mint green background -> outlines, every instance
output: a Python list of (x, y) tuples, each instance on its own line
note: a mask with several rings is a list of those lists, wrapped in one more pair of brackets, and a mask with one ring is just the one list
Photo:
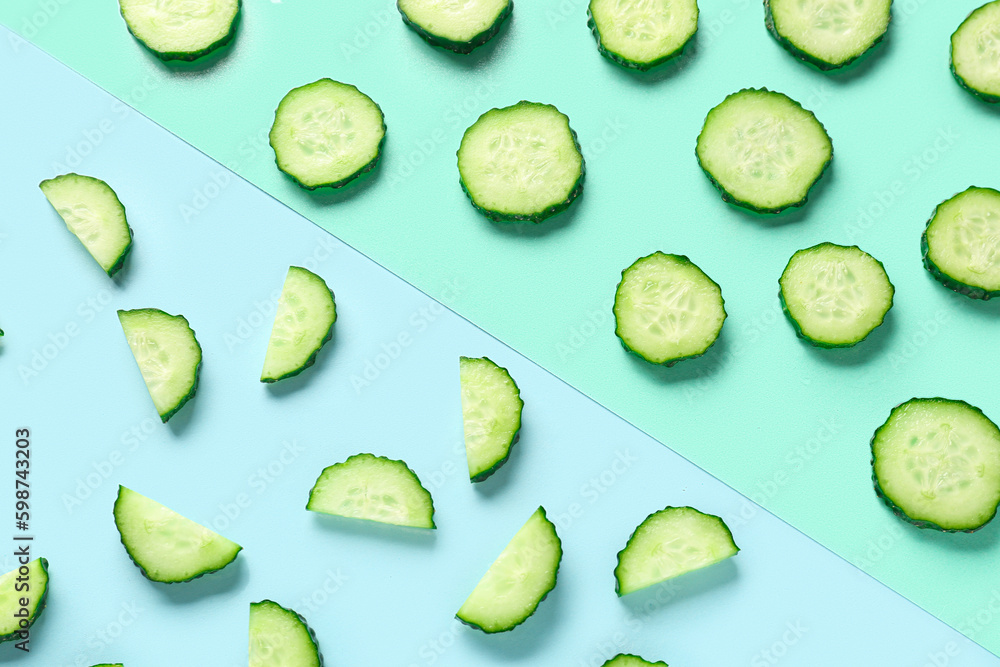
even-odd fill
[[(946, 535), (910, 528), (893, 517), (871, 490), (868, 439), (894, 405), (913, 396), (939, 395), (967, 400), (1000, 421), (995, 346), (999, 304), (974, 302), (940, 287), (920, 267), (919, 234), (936, 203), (971, 184), (997, 187), (996, 148), (1000, 143), (998, 113), (958, 88), (948, 70), (948, 36), (978, 2), (897, 2), (888, 40), (849, 72), (826, 75), (792, 59), (765, 33), (761, 4), (747, 0), (704, 0), (697, 43), (678, 65), (644, 76), (622, 70), (599, 56), (585, 24), (584, 0), (520, 1), (499, 38), (468, 58), (430, 48), (402, 24), (392, 4), (246, 0), (238, 37), (228, 52), (196, 65), (162, 65), (130, 37), (112, 1), (7, 0), (0, 8), (0, 20), (101, 86), (456, 311), (988, 648), (1000, 652), (1000, 624), (988, 607), (1000, 589), (1000, 522), (972, 535)], [(765, 86), (785, 92), (816, 112), (834, 140), (835, 159), (805, 209), (776, 217), (756, 217), (724, 204), (698, 168), (692, 150), (705, 113), (727, 94), (746, 86)], [(588, 159), (584, 195), (565, 213), (537, 227), (491, 224), (472, 209), (458, 185), (454, 154), (462, 132), (482, 111), (523, 99), (555, 104), (570, 117)], [(382, 105), (389, 130), (383, 160), (372, 175), (344, 192), (317, 194), (302, 191), (276, 170), (266, 137), (275, 106), (287, 89), (326, 76), (355, 84)], [(668, 369), (654, 368), (625, 354), (614, 337), (609, 305), (621, 270), (637, 257), (657, 249), (686, 254), (721, 285), (730, 315), (719, 343), (703, 358)], [(777, 277), (793, 250), (823, 241), (857, 243), (883, 262), (898, 291), (886, 324), (858, 348), (829, 352), (802, 345), (777, 310)], [(240, 236), (240, 221), (202, 195), (213, 193), (208, 180), (177, 211), (196, 238), (199, 225), (229, 225), (236, 244), (267, 244), (270, 239)], [(91, 135), (53, 132), (68, 148), (63, 166), (87, 172), (87, 158), (75, 165), (71, 148), (115, 127), (116, 115), (93, 119)], [(448, 281), (463, 286), (456, 297), (446, 289)], [(156, 155), (135, 155), (135, 169)], [(869, 208), (875, 217), (859, 220), (859, 208)]]

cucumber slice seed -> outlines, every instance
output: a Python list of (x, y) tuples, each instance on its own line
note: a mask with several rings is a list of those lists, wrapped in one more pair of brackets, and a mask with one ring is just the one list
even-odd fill
[(162, 421), (166, 422), (195, 394), (203, 351), (187, 321), (182, 315), (172, 316), (159, 309), (118, 310), (119, 319), (128, 342), (154, 404)]
[(68, 173), (41, 182), (38, 186), (69, 229), (81, 242), (90, 254), (109, 276), (114, 275), (123, 265), (132, 245), (132, 230), (128, 225), (124, 208), (113, 189), (104, 181), (88, 176)]
[(873, 476), (876, 494), (901, 518), (919, 527), (951, 532), (972, 532), (982, 527), (993, 518), (1000, 503), (1000, 429), (977, 408), (963, 401), (938, 398), (914, 398), (893, 408), (887, 421), (876, 430), (871, 441)]
[(518, 440), (523, 404), (518, 387), (506, 368), (502, 368), (488, 358), (476, 358), (460, 357), (460, 379), (464, 437), (470, 479), (473, 483), (483, 481), (499, 469), (508, 459), (513, 446)]
[(226, 44), (232, 39), (241, 5), (241, 0), (119, 0), (121, 13), (131, 33), (161, 60), (194, 60)]
[(504, 21), (512, 14), (513, 0), (397, 0), (397, 7), (405, 23), (429, 43), (458, 53), (467, 54), (488, 41), (498, 33)]
[(222, 569), (235, 560), (242, 547), (238, 544), (156, 502), (124, 486), (120, 486), (114, 509), (114, 518), (123, 545), (130, 558), (149, 580), (165, 583), (185, 582)]
[(777, 213), (787, 208), (804, 205), (810, 190), (831, 161), (833, 153), (832, 143), (823, 126), (812, 113), (784, 94), (763, 89), (745, 89), (732, 94), (709, 112), (697, 141), (696, 152), (700, 166), (712, 182), (720, 191), (724, 200), (759, 213)]
[(547, 519), (544, 508), (539, 507), (519, 530), (497, 558), (458, 611), (456, 617), (464, 623), (488, 633), (509, 631), (529, 618), (536, 610), (539, 604), (555, 586), (562, 555), (562, 546), (554, 525)]
[[(25, 576), (16, 568), (0, 577), (0, 642), (12, 641), (21, 638), (21, 633), (34, 624), (45, 608), (49, 585), (48, 562), (45, 558), (37, 558), (27, 563), (28, 572)], [(28, 617), (14, 615), (24, 608), (28, 609)], [(28, 605), (21, 605), (21, 598), (27, 598)], [(28, 625), (22, 627), (21, 622), (23, 618)], [(20, 588), (27, 584), (27, 588)]]
[(323, 661), (315, 634), (301, 615), (270, 600), (250, 603), (249, 635), (249, 667), (322, 667)]
[(650, 662), (638, 656), (631, 654), (619, 654), (604, 663), (601, 667), (670, 667), (664, 662), (660, 661), (654, 662)]
[(974, 95), (987, 102), (994, 103), (1000, 102), (1000, 0), (993, 0), (972, 11), (951, 37), (951, 67), (953, 74), (960, 85)]
[(461, 185), (475, 207), (491, 220), (539, 222), (567, 208), (582, 191), (585, 166), (579, 143), (567, 117), (551, 105), (523, 101), (508, 107), (487, 111), (465, 132), (457, 153)]
[(385, 140), (386, 128), (381, 109), (373, 100), (353, 86), (325, 78), (292, 90), (282, 99), (275, 113), (275, 119), (269, 134), (269, 142), (275, 152), (277, 167), (303, 187), (310, 190), (322, 187), (340, 188), (376, 166)]
[(847, 247), (829, 243), (822, 243), (793, 253), (779, 281), (779, 296), (782, 307), (799, 336), (819, 347), (850, 347), (860, 342), (882, 323), (893, 302), (894, 288), (880, 262), (855, 246)]
[(891, 0), (765, 0), (765, 24), (771, 34), (793, 55), (824, 70), (830, 70), (846, 66), (867, 52), (884, 37), (891, 19)]
[(402, 461), (362, 453), (350, 457), (345, 461), (324, 469), (311, 490), (306, 509), (322, 513), (395, 525), (432, 529), (436, 527), (433, 519), (434, 511), (432, 498), (415, 473)]
[(727, 316), (719, 286), (685, 256), (656, 252), (638, 260), (624, 270), (616, 292), (613, 310), (616, 323), (616, 334), (626, 350), (649, 362), (671, 366), (680, 361), (701, 356), (715, 343)]
[(734, 556), (739, 550), (729, 529), (720, 517), (700, 512), (692, 507), (668, 507), (648, 516), (635, 530), (618, 556), (618, 563), (615, 571), (617, 595), (623, 596), (692, 571), (712, 565)]
[(590, 0), (588, 8), (588, 23), (598, 43), (599, 52), (614, 62), (628, 68), (647, 70), (678, 55), (697, 31), (699, 11), (696, 0)]
[(985, 300), (1000, 295), (1000, 192), (991, 188), (971, 187), (938, 205), (921, 238), (921, 248), (925, 268), (939, 281), (947, 287), (972, 298)]
[(313, 364), (319, 351), (332, 337), (336, 314), (334, 295), (322, 278), (304, 268), (292, 266), (288, 271), (277, 306), (275, 318), (266, 353), (260, 381), (270, 383), (296, 375)]

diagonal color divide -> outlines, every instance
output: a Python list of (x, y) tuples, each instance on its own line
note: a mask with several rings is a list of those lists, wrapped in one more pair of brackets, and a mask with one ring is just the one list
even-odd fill
[[(234, 48), (206, 65), (171, 67), (158, 62), (131, 39), (113, 6), (96, 11), (82, 3), (17, 1), (0, 8), (0, 20), (145, 114), (435, 298), (444, 298), (447, 283), (465, 286), (448, 292), (448, 306), (974, 639), (997, 652), (995, 607), (1000, 575), (995, 567), (997, 526), (973, 535), (940, 535), (903, 526), (876, 500), (871, 488), (867, 441), (894, 404), (918, 394), (964, 398), (1000, 419), (1000, 406), (990, 370), (978, 350), (991, 342), (997, 307), (957, 297), (933, 282), (919, 264), (918, 235), (936, 203), (973, 183), (988, 185), (989, 147), (999, 139), (992, 112), (956, 86), (947, 70), (947, 37), (976, 3), (899, 2), (887, 42), (851, 72), (830, 77), (795, 62), (765, 33), (760, 5), (745, 0), (704, 1), (697, 49), (665, 74), (643, 79), (601, 60), (583, 22), (584, 2), (522, 6), (496, 42), (465, 60), (429, 48), (402, 26), (391, 3), (316, 11), (315, 4), (248, 2)], [(737, 88), (764, 85), (786, 92), (816, 112), (834, 140), (835, 161), (806, 208), (768, 223), (725, 206), (694, 163), (693, 144), (706, 110)], [(475, 213), (458, 187), (453, 155), (462, 131), (484, 110), (523, 98), (553, 103), (568, 114), (584, 148), (589, 174), (584, 194), (569, 212), (539, 228), (493, 226)], [(288, 89), (323, 76), (354, 82), (385, 109), (389, 135), (383, 162), (367, 181), (342, 194), (305, 194), (276, 171), (266, 139), (275, 104)], [(621, 268), (654, 249), (687, 254), (722, 286), (730, 315), (719, 344), (703, 359), (655, 370), (623, 354), (614, 337), (609, 305)], [(898, 296), (886, 325), (857, 349), (822, 353), (799, 343), (777, 309), (776, 280), (792, 251), (825, 240), (858, 244), (884, 262)], [(63, 126), (45, 165), (85, 169), (100, 146), (113, 140), (122, 107)], [(196, 230), (216, 219), (228, 187), (220, 173), (171, 175), (184, 195), (164, 215)], [(265, 228), (264, 246), (288, 233), (276, 225)], [(12, 57), (23, 57), (29, 47), (8, 35)], [(350, 373), (364, 379), (364, 363)]]

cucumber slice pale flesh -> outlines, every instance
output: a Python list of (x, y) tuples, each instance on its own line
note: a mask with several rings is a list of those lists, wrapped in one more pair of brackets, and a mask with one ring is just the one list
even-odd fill
[(600, 53), (618, 64), (628, 68), (646, 70), (665, 62), (678, 55), (697, 31), (699, 12), (696, 0), (590, 0), (588, 8), (588, 24), (597, 40)]
[(39, 186), (45, 196), (63, 220), (68, 228), (80, 241), (109, 277), (121, 269), (132, 245), (132, 231), (127, 222), (125, 210), (113, 189), (104, 181), (88, 176), (68, 173), (41, 182)]
[(890, 24), (892, 0), (764, 0), (766, 27), (779, 43), (795, 56), (824, 70), (830, 70), (846, 66), (867, 52), (883, 38)]
[(242, 0), (119, 0), (120, 10), (130, 32), (161, 60), (194, 60), (228, 43), (234, 35)]
[(875, 431), (871, 443), (873, 478), (876, 492), (899, 517), (919, 527), (951, 532), (971, 532), (979, 529), (993, 518), (1000, 503), (1000, 429), (977, 408), (963, 401), (938, 398), (914, 398), (895, 407), (886, 422)]
[(488, 358), (476, 358), (460, 357), (460, 382), (465, 444), (470, 480), (474, 482), (483, 481), (499, 469), (509, 458), (512, 447), (518, 440), (523, 404), (518, 387), (506, 368), (502, 368)]
[(618, 564), (615, 570), (616, 590), (620, 597), (698, 569), (710, 566), (735, 555), (739, 550), (729, 529), (721, 518), (701, 512), (691, 507), (669, 507), (649, 515), (635, 530), (618, 556)]
[(668, 667), (667, 663), (661, 661), (653, 662), (648, 661), (638, 656), (631, 654), (619, 654), (604, 663), (601, 667)]
[(513, 0), (397, 0), (397, 7), (405, 23), (430, 44), (463, 54), (471, 53), (474, 49), (484, 44), (498, 33), (504, 21), (512, 14)]
[[(37, 558), (0, 577), (0, 643), (24, 638), (21, 634), (33, 625), (45, 608), (49, 585), (48, 562), (45, 558)], [(20, 615), (25, 608), (28, 616)], [(26, 599), (28, 605), (22, 605), (22, 599)], [(22, 619), (28, 624), (22, 627)]]
[(922, 236), (921, 247), (925, 268), (940, 282), (950, 289), (975, 299), (988, 299), (1000, 295), (1000, 192), (990, 188), (971, 187), (942, 203), (937, 207)]
[(1000, 102), (1000, 0), (995, 0), (981, 6), (969, 14), (951, 37), (951, 69), (956, 79), (963, 88), (984, 101), (992, 103)]
[(147, 497), (120, 485), (114, 508), (114, 518), (122, 543), (131, 559), (149, 580), (166, 583), (185, 582), (219, 570), (235, 560), (242, 547), (234, 542), (183, 516)]
[(249, 637), (249, 667), (322, 667), (323, 661), (315, 634), (301, 615), (270, 600), (250, 603)]
[(554, 526), (547, 518), (543, 508), (539, 507), (515, 535), (479, 582), (457, 613), (457, 619), (488, 634), (509, 631), (529, 618), (536, 610), (538, 605), (555, 586), (562, 555), (561, 543)]
[(313, 364), (320, 349), (331, 339), (336, 315), (334, 295), (322, 278), (304, 268), (294, 266), (289, 268), (277, 306), (275, 318), (266, 353), (260, 382), (271, 383), (297, 374)]

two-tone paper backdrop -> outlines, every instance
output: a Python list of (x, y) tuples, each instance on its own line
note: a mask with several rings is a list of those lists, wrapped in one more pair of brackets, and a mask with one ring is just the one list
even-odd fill
[[(225, 52), (192, 66), (161, 64), (129, 35), (114, 3), (82, 0), (7, 0), (0, 9), (1, 23), (447, 306), (989, 649), (1000, 651), (1000, 544), (997, 524), (972, 535), (945, 535), (904, 526), (877, 501), (871, 488), (868, 441), (892, 406), (911, 397), (937, 395), (968, 400), (1000, 420), (994, 344), (1000, 308), (955, 295), (933, 281), (919, 263), (919, 235), (935, 204), (970, 185), (997, 186), (995, 147), (1000, 139), (997, 112), (959, 88), (948, 70), (948, 37), (977, 2), (897, 1), (888, 38), (855, 68), (827, 75), (794, 60), (765, 31), (761, 4), (750, 0), (703, 0), (697, 41), (677, 63), (649, 76), (627, 72), (600, 57), (587, 27), (584, 0), (521, 2), (497, 39), (466, 58), (431, 48), (402, 24), (393, 4), (246, 0), (236, 40)], [(804, 209), (776, 217), (753, 216), (723, 203), (694, 161), (694, 142), (706, 112), (732, 91), (760, 85), (785, 92), (815, 112), (834, 140), (834, 161)], [(538, 226), (492, 224), (473, 210), (459, 187), (454, 154), (463, 131), (482, 111), (522, 99), (552, 103), (567, 113), (584, 149), (588, 173), (583, 195), (568, 212)], [(326, 76), (355, 84), (382, 106), (389, 133), (381, 164), (362, 182), (335, 194), (304, 192), (276, 170), (266, 138), (277, 102), (290, 88)], [(654, 368), (625, 354), (614, 336), (610, 304), (622, 267), (657, 249), (688, 255), (721, 285), (730, 315), (718, 344), (704, 357), (668, 369)], [(883, 262), (896, 288), (896, 302), (884, 326), (856, 349), (816, 351), (798, 341), (777, 307), (777, 278), (792, 251), (824, 241), (858, 244)], [(262, 258), (283, 232), (278, 218), (265, 234), (245, 232), (241, 219), (222, 205), (230, 181), (209, 170), (193, 176), (182, 169), (163, 183), (179, 190), (163, 224), (186, 225), (197, 249), (197, 229), (225, 223), (232, 244), (259, 247)], [(120, 108), (82, 120), (48, 152), (48, 177), (62, 170), (88, 171), (92, 154), (121, 128)], [(339, 369), (353, 395), (362, 395), (373, 372), (362, 355)], [(158, 155), (133, 144), (129, 168), (139, 170)], [(7, 97), (8, 108), (34, 114), (33, 99)], [(6, 41), (15, 56), (30, 48), (11, 32)], [(725, 517), (740, 524), (738, 506)]]

